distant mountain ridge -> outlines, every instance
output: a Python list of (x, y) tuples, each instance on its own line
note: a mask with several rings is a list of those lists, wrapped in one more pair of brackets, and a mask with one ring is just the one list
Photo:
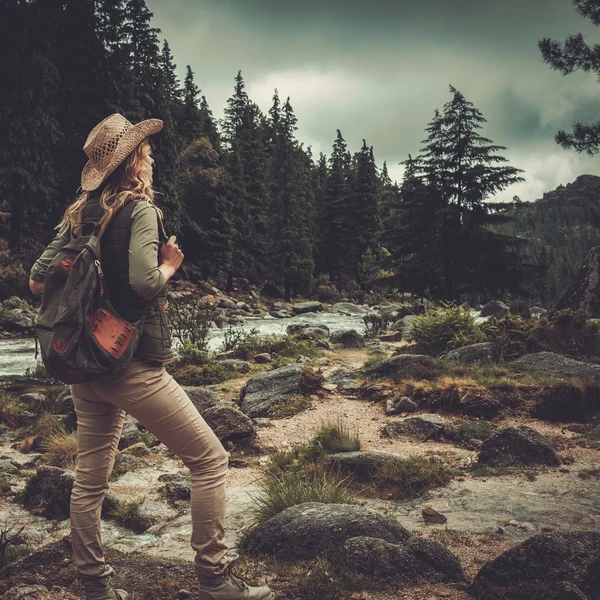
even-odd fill
[(543, 197), (533, 202), (524, 202), (508, 213), (514, 218), (513, 222), (500, 226), (499, 230), (519, 237), (528, 241), (523, 250), (528, 261), (548, 264), (547, 269), (533, 285), (532, 294), (535, 298), (537, 292), (540, 302), (547, 304), (552, 304), (566, 287), (592, 247), (600, 245), (600, 175), (580, 175), (573, 183), (558, 186), (555, 190), (544, 193)]

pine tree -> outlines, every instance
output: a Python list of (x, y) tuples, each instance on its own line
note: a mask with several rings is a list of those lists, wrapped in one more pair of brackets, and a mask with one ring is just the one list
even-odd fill
[(388, 214), (383, 223), (382, 241), (389, 254), (384, 266), (392, 273), (388, 280), (402, 291), (410, 291), (421, 296), (432, 295), (438, 297), (442, 296), (443, 240), (442, 236), (443, 214), (445, 204), (440, 193), (434, 186), (426, 184), (412, 175), (408, 168), (398, 194), (389, 197)]
[(364, 139), (360, 152), (356, 154), (356, 165), (351, 197), (347, 213), (348, 222), (347, 227), (348, 234), (347, 241), (347, 259), (356, 279), (360, 280), (358, 267), (362, 257), (368, 248), (374, 248), (378, 246), (378, 238), (380, 227), (380, 219), (378, 202), (379, 182), (372, 147), (368, 147)]
[(481, 112), (456, 89), (449, 87), (454, 98), (444, 106), (443, 113), (436, 112), (433, 120), (427, 129), (429, 135), (421, 152), (411, 165), (423, 181), (437, 189), (446, 205), (443, 235), (445, 241), (444, 254), (445, 260), (444, 273), (446, 298), (460, 300), (460, 287), (466, 280), (466, 274), (471, 268), (468, 263), (473, 257), (473, 248), (469, 248), (467, 241), (476, 239), (473, 229), (482, 229), (488, 224), (501, 219), (499, 211), (506, 209), (508, 205), (486, 202), (489, 197), (516, 182), (524, 180), (517, 174), (523, 171), (503, 164), (507, 160), (496, 153), (506, 147), (495, 145), (477, 132), (486, 121)]
[(232, 270), (229, 275), (228, 288), (232, 285), (233, 274), (257, 281), (264, 279), (268, 262), (268, 229), (269, 191), (268, 176), (269, 162), (264, 142), (267, 126), (258, 106), (249, 100), (241, 72), (237, 72), (233, 97), (228, 99), (221, 130), (226, 152), (225, 159), (230, 182), (229, 191), (232, 203), (234, 236), (232, 255)]
[(21, 230), (24, 216), (39, 207), (50, 208), (56, 193), (55, 166), (54, 162), (56, 145), (61, 138), (54, 99), (59, 83), (59, 75), (55, 65), (48, 58), (52, 52), (45, 19), (39, 5), (20, 0), (0, 4), (0, 74), (3, 83), (0, 89), (0, 192), (10, 208), (11, 218), (8, 247), (17, 248), (21, 245)]
[(176, 75), (176, 68), (170, 48), (166, 38), (163, 43), (162, 51), (160, 57), (160, 67), (162, 71), (164, 84), (170, 101), (173, 105), (182, 101), (182, 92), (179, 81)]
[(203, 122), (198, 105), (200, 93), (200, 90), (195, 83), (194, 78), (194, 74), (189, 64), (187, 67), (183, 90), (183, 105), (180, 116), (178, 130), (184, 144), (188, 144), (193, 141), (198, 139), (204, 134), (203, 129)]
[(200, 137), (188, 145), (181, 155), (178, 164), (178, 191), (183, 203), (187, 219), (183, 227), (184, 244), (186, 254), (201, 270), (204, 280), (220, 271), (227, 273), (231, 267), (232, 233), (231, 227), (232, 223), (231, 204), (227, 194), (226, 172), (220, 162), (219, 156), (206, 137)]
[[(598, 50), (598, 45), (591, 47), (586, 42), (582, 33), (568, 36), (564, 43), (546, 38), (539, 41), (538, 45), (544, 59), (553, 69), (560, 71), (565, 76), (581, 69), (586, 72), (592, 72), (600, 77), (600, 54)], [(579, 122), (574, 124), (572, 133), (568, 133), (563, 130), (559, 131), (555, 137), (556, 142), (564, 148), (588, 153), (591, 157), (600, 151), (600, 121), (590, 124)], [(574, 5), (581, 16), (589, 20), (596, 26), (600, 26), (600, 6), (597, 0), (573, 0)]]
[(347, 150), (347, 146), (340, 130), (337, 130), (337, 135), (329, 161), (329, 172), (323, 188), (323, 199), (320, 214), (321, 225), (319, 239), (319, 250), (318, 263), (320, 272), (327, 273), (337, 282), (338, 290), (342, 290), (347, 263), (346, 250), (349, 241), (347, 237), (347, 208), (350, 195), (348, 180), (351, 159)]
[(125, 16), (128, 20), (129, 43), (131, 47), (130, 64), (135, 75), (136, 97), (141, 108), (141, 118), (161, 118), (164, 123), (163, 130), (151, 140), (156, 161), (154, 171), (154, 185), (161, 194), (161, 201), (165, 210), (166, 223), (171, 232), (178, 234), (183, 217), (180, 212), (180, 205), (177, 197), (175, 182), (176, 174), (175, 163), (180, 150), (180, 145), (172, 113), (173, 104), (169, 94), (169, 81), (165, 79), (165, 73), (161, 65), (161, 54), (159, 49), (158, 36), (160, 30), (151, 26), (152, 14), (147, 7), (144, 0), (127, 0)]

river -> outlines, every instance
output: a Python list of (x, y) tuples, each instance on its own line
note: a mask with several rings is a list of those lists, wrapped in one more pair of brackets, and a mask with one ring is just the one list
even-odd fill
[[(246, 331), (256, 329), (261, 336), (280, 335), (284, 334), (288, 325), (295, 324), (327, 325), (332, 332), (348, 329), (354, 329), (361, 333), (365, 332), (361, 316), (348, 316), (335, 313), (309, 313), (290, 318), (280, 319), (269, 317), (253, 319), (246, 319), (243, 324), (236, 326)], [(27, 369), (36, 367), (36, 360), (34, 356), (34, 340), (30, 338), (18, 339), (0, 340), (0, 376), (9, 375), (23, 375)], [(226, 328), (220, 329), (214, 327), (209, 334), (208, 341), (208, 350), (217, 351), (222, 348), (224, 335)]]

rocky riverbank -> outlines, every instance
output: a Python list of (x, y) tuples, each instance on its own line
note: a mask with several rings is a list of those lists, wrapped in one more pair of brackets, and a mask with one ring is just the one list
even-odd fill
[[(243, 572), (274, 587), (278, 598), (305, 600), (352, 598), (356, 600), (502, 598), (564, 600), (568, 598), (599, 599), (600, 517), (599, 366), (549, 352), (528, 353), (513, 366), (493, 362), (489, 346), (462, 347), (442, 360), (415, 353), (411, 346), (385, 333), (369, 337), (347, 330), (334, 335), (325, 327), (305, 322), (289, 330), (294, 338), (313, 345), (309, 356), (249, 356), (243, 373), (215, 385), (187, 388), (189, 396), (230, 452), (227, 510), (228, 542), (244, 549)], [(81, 597), (68, 544), (68, 497), (72, 483), (72, 432), (75, 425), (70, 396), (63, 387), (38, 385), (1, 396), (0, 520), (18, 536), (6, 547), (10, 563), (0, 574), (0, 598), (73, 599)], [(137, 421), (127, 418), (104, 512), (103, 533), (109, 559), (117, 574), (114, 582), (130, 591), (132, 600), (194, 598), (195, 590), (190, 546), (189, 477), (182, 463)], [(308, 473), (317, 488), (323, 472), (344, 484), (343, 504), (302, 504), (257, 525), (257, 502), (275, 475), (284, 480), (288, 473), (301, 482)], [(359, 447), (334, 449), (322, 425), (348, 433)], [(52, 446), (48, 431), (61, 432), (62, 447)]]

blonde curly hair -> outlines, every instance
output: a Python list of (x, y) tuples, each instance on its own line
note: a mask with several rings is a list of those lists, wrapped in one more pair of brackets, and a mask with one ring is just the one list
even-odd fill
[[(152, 187), (152, 182), (148, 169), (148, 165), (144, 158), (151, 148), (150, 143), (146, 137), (107, 179), (101, 192), (100, 203), (105, 212), (110, 214), (117, 209), (121, 208), (130, 201), (140, 201), (144, 200), (153, 205), (162, 217), (162, 213), (159, 208), (154, 205), (154, 199), (157, 192)], [(97, 194), (98, 190), (92, 191), (82, 191), (75, 201), (66, 210), (56, 229), (73, 228), (80, 222), (83, 209), (92, 195)]]

